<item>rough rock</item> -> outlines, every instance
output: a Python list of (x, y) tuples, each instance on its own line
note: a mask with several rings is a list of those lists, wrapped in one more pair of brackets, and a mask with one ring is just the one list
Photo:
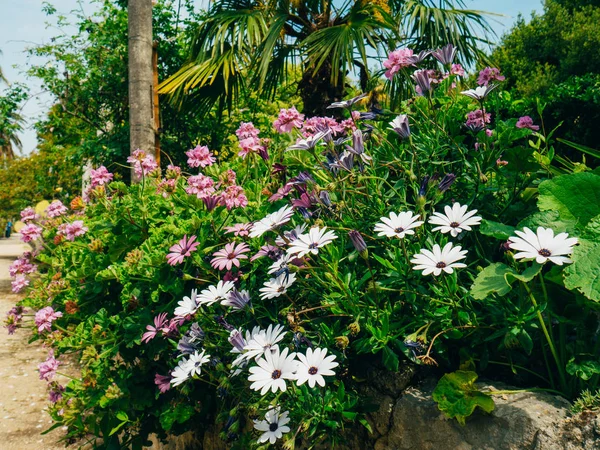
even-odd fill
[[(560, 397), (541, 392), (494, 396), (496, 407), (492, 415), (477, 411), (468, 419), (465, 426), (459, 425), (456, 420), (446, 418), (438, 408), (431, 396), (435, 383), (431, 381), (420, 388), (409, 388), (395, 402), (389, 423), (389, 431), (377, 439), (373, 448), (378, 450), (567, 450), (600, 449), (600, 423), (597, 418), (587, 420), (585, 430), (580, 424), (568, 419), (569, 403)], [(490, 387), (479, 384), (488, 390), (507, 389), (503, 386)]]

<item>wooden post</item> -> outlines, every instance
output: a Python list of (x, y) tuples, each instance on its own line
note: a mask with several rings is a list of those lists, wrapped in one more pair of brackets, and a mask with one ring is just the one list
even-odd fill
[[(155, 146), (155, 135), (153, 115), (152, 33), (152, 0), (128, 0), (128, 41), (130, 132), (130, 154), (139, 148), (152, 156)], [(132, 180), (137, 181), (135, 175), (132, 170)]]
[(153, 70), (153, 115), (154, 121), (155, 143), (155, 159), (159, 166), (161, 158), (160, 151), (160, 114), (159, 105), (158, 82), (158, 52), (157, 47), (158, 43), (154, 40), (153, 47), (153, 54), (152, 58)]

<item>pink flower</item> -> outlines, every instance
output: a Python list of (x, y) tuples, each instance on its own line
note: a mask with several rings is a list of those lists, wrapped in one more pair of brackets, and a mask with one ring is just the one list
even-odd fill
[(26, 243), (36, 240), (41, 237), (42, 232), (42, 228), (34, 224), (29, 224), (25, 225), (20, 231), (21, 235), (21, 240)]
[(467, 120), (465, 126), (472, 128), (476, 128), (483, 129), (486, 124), (490, 123), (491, 119), (491, 114), (482, 112), (484, 111), (479, 109), (469, 112), (467, 115)]
[(250, 230), (253, 224), (249, 223), (238, 223), (232, 226), (226, 227), (225, 226), (226, 233), (234, 233), (234, 236), (239, 236), (241, 237), (248, 236)]
[(276, 193), (270, 196), (268, 200), (270, 202), (274, 202), (278, 200), (282, 199), (288, 195), (293, 189), (293, 185), (290, 183), (286, 183), (286, 184), (278, 189)]
[(488, 137), (491, 137), (493, 134), (493, 130), (489, 129), (487, 129), (486, 128), (485, 133)]
[(495, 80), (498, 81), (505, 81), (505, 76), (501, 75), (499, 69), (495, 68), (487, 67), (480, 71), (477, 82), (479, 86), (487, 86), (490, 82)]
[(241, 122), (239, 127), (236, 131), (236, 135), (240, 141), (249, 138), (257, 138), (260, 132), (253, 124), (252, 122)]
[(230, 210), (236, 207), (241, 207), (243, 208), (247, 206), (248, 202), (247, 198), (242, 187), (237, 185), (233, 185), (227, 187), (221, 194), (219, 198), (219, 203), (223, 206)]
[(498, 158), (496, 162), (496, 164), (498, 167), (505, 166), (509, 164), (508, 161), (502, 160), (500, 159), (502, 158)]
[(385, 73), (386, 78), (390, 80), (394, 77), (395, 74), (399, 72), (402, 68), (407, 67), (413, 64), (413, 50), (406, 48), (394, 50), (388, 55), (388, 59), (383, 62), (383, 66), (388, 69)]
[(519, 118), (516, 124), (516, 127), (521, 129), (523, 128), (527, 128), (534, 131), (537, 131), (541, 128), (538, 126), (533, 124), (533, 119), (529, 116), (524, 116)]
[(186, 152), (188, 158), (187, 162), (190, 167), (203, 167), (211, 166), (216, 160), (210, 151), (207, 146), (202, 146), (198, 145), (193, 149)]
[(53, 352), (50, 352), (47, 360), (43, 362), (38, 365), (39, 375), (40, 380), (44, 380), (49, 381), (53, 378), (57, 370), (60, 363), (54, 357)]
[(28, 207), (26, 208), (20, 212), (21, 220), (22, 222), (26, 223), (33, 220), (36, 220), (38, 217), (35, 211), (32, 207)]
[(189, 194), (195, 194), (198, 198), (202, 198), (207, 197), (214, 193), (215, 190), (214, 185), (214, 180), (207, 176), (200, 174), (194, 176), (190, 176), (187, 181), (188, 185), (185, 190)]
[(96, 169), (92, 169), (90, 172), (91, 187), (103, 186), (107, 184), (113, 180), (113, 174), (109, 172), (105, 166), (101, 166)]
[(40, 333), (44, 331), (50, 331), (52, 322), (58, 318), (63, 316), (62, 312), (56, 311), (50, 306), (38, 310), (35, 316), (35, 323), (38, 328), (38, 332)]
[(84, 235), (89, 229), (83, 224), (85, 223), (81, 220), (76, 220), (75, 222), (62, 224), (58, 227), (58, 234), (63, 235), (70, 241), (74, 241), (76, 237)]
[[(340, 125), (344, 128), (346, 132), (352, 133), (356, 130), (356, 126), (355, 121), (353, 118), (349, 118), (342, 121)], [(353, 111), (353, 113), (355, 112), (357, 111)]]
[(233, 242), (230, 243), (226, 244), (225, 248), (214, 253), (213, 254), (214, 257), (211, 261), (211, 266), (218, 270), (231, 270), (232, 266), (240, 267), (240, 260), (249, 258), (244, 253), (251, 251), (247, 244), (243, 243), (237, 245)]
[(46, 208), (45, 212), (47, 213), (48, 217), (53, 218), (58, 217), (66, 213), (68, 209), (60, 200), (55, 200)]
[(255, 153), (260, 154), (264, 150), (261, 139), (254, 137), (249, 137), (239, 141), (238, 145), (239, 145), (240, 150), (237, 155), (244, 159), (247, 155), (251, 153)]
[(288, 109), (281, 109), (278, 119), (275, 120), (273, 124), (274, 128), (280, 133), (286, 133), (291, 132), (293, 128), (301, 128), (303, 123), (304, 118), (303, 114), (299, 113), (295, 107), (292, 107)]
[(461, 64), (452, 64), (450, 72), (453, 75), (461, 76), (461, 77), (465, 76), (465, 71)]
[(149, 325), (145, 326), (148, 331), (143, 334), (141, 341), (146, 343), (153, 339), (159, 331), (164, 334), (168, 334), (170, 330), (168, 324), (166, 317), (168, 313), (164, 312), (154, 317), (154, 326)]
[(314, 136), (316, 133), (329, 130), (332, 134), (336, 135), (343, 134), (346, 130), (345, 126), (339, 123), (332, 117), (312, 117), (303, 122), (302, 133), (305, 138)]
[(197, 247), (199, 246), (199, 242), (194, 242), (197, 238), (194, 234), (188, 239), (186, 234), (178, 243), (169, 248), (170, 253), (166, 256), (168, 264), (172, 265), (172, 266), (180, 264), (184, 261), (185, 257), (189, 257), (192, 252), (196, 251)]
[(20, 274), (27, 274), (35, 272), (37, 269), (36, 265), (30, 263), (28, 259), (24, 257), (20, 257), (13, 262), (9, 268), (9, 273), (12, 278)]
[(171, 385), (171, 379), (172, 379), (170, 375), (161, 375), (157, 373), (156, 375), (155, 373), (155, 379), (154, 381), (158, 388), (161, 393), (165, 393), (166, 392), (170, 389)]
[(152, 156), (147, 154), (142, 150), (138, 149), (133, 152), (133, 154), (127, 158), (127, 162), (132, 163), (134, 170), (135, 174), (139, 177), (143, 175), (147, 175), (153, 172), (158, 169), (158, 165)]
[(29, 280), (23, 275), (17, 275), (15, 279), (11, 283), (12, 288), (12, 292), (17, 293), (19, 292), (30, 284)]

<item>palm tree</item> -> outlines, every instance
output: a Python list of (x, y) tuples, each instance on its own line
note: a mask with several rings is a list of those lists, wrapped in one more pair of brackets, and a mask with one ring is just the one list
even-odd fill
[[(152, 54), (152, 0), (130, 0), (128, 4), (128, 56), (130, 123), (130, 154), (140, 148), (149, 154), (153, 154), (155, 145), (155, 134), (153, 116), (153, 77)], [(135, 179), (135, 174), (132, 170), (132, 179)]]
[(15, 158), (15, 148), (22, 149), (22, 143), (17, 133), (22, 132), (25, 121), (19, 112), (23, 101), (28, 97), (24, 86), (16, 84), (8, 88), (0, 97), (0, 160), (4, 161)]
[(459, 48), (463, 64), (472, 64), (481, 52), (479, 46), (491, 32), (482, 12), (464, 9), (463, 0), (344, 0), (340, 1), (314, 0), (215, 0), (203, 21), (199, 24), (190, 46), (188, 62), (176, 73), (161, 84), (161, 93), (170, 93), (172, 102), (181, 105), (186, 94), (204, 114), (215, 105), (231, 107), (240, 90), (250, 86), (266, 96), (272, 96), (292, 71), (288, 67), (293, 64), (301, 68), (302, 75), (298, 88), (307, 114), (320, 114), (331, 101), (338, 100), (345, 95), (345, 80), (350, 70), (358, 73), (362, 88), (366, 89), (371, 79), (379, 79), (379, 63), (373, 73), (368, 65), (400, 44), (410, 47), (417, 51), (439, 47), (451, 42)]

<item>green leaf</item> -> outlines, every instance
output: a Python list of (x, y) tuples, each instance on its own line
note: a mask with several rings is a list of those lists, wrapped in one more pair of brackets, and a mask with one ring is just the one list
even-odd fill
[(541, 211), (553, 210), (558, 212), (562, 220), (577, 220), (578, 226), (583, 227), (594, 217), (600, 214), (600, 176), (588, 172), (563, 175), (543, 182), (539, 186), (539, 191), (538, 206)]
[(123, 422), (127, 422), (129, 419), (128, 420), (128, 415), (124, 412), (122, 411), (120, 411), (116, 413), (116, 418)]
[(399, 368), (399, 359), (395, 352), (387, 346), (384, 346), (382, 354), (382, 361), (385, 367), (390, 371), (397, 372)]
[(465, 419), (472, 414), (477, 407), (479, 407), (489, 414), (495, 409), (494, 400), (488, 395), (478, 390), (474, 384), (478, 377), (476, 373), (472, 371), (464, 371), (460, 370), (452, 373), (446, 374), (441, 378), (432, 394), (433, 400), (438, 404), (438, 408), (449, 418), (456, 418), (461, 425), (465, 425)]
[(600, 374), (600, 363), (596, 360), (584, 360), (580, 362), (576, 363), (575, 358), (571, 358), (567, 364), (566, 369), (567, 373), (571, 375), (576, 376), (584, 380), (589, 380), (592, 376), (596, 374)]
[(517, 334), (517, 338), (519, 342), (527, 354), (530, 355), (533, 349), (533, 341), (530, 335), (524, 330), (519, 330), (521, 331)]
[(483, 300), (491, 294), (495, 293), (501, 296), (505, 295), (512, 290), (512, 283), (516, 280), (527, 282), (531, 281), (540, 271), (542, 266), (535, 263), (526, 269), (522, 274), (517, 274), (513, 269), (502, 263), (494, 263), (483, 269), (477, 276), (471, 288), (471, 294), (474, 299)]
[(515, 228), (511, 226), (496, 222), (483, 219), (481, 222), (479, 230), (481, 234), (503, 240), (507, 240), (510, 236), (514, 235)]
[(600, 151), (586, 146), (581, 144), (576, 143), (560, 138), (556, 140), (567, 145), (579, 151), (595, 157), (596, 158), (600, 159)]
[(543, 211), (537, 212), (531, 215), (519, 222), (517, 229), (521, 229), (527, 227), (535, 231), (539, 227), (551, 228), (556, 232), (554, 233), (565, 232), (572, 233), (578, 221), (572, 220), (564, 220), (560, 215), (558, 211), (551, 210), (549, 211)]
[(189, 419), (192, 415), (194, 411), (193, 406), (181, 404), (174, 407), (169, 408), (163, 411), (160, 416), (160, 421), (161, 425), (165, 431), (169, 431), (175, 422), (179, 423), (183, 423)]
[(492, 293), (495, 293), (502, 296), (510, 292), (511, 286), (506, 278), (506, 274), (512, 271), (509, 267), (501, 263), (494, 263), (482, 270), (477, 276), (471, 288), (471, 293), (472, 297), (478, 300), (482, 300)]
[(564, 283), (566, 288), (572, 290), (576, 289), (587, 298), (593, 301), (600, 302), (600, 241), (592, 241), (585, 239), (580, 239), (579, 245), (574, 248), (571, 258), (574, 262), (567, 266), (564, 272)]

